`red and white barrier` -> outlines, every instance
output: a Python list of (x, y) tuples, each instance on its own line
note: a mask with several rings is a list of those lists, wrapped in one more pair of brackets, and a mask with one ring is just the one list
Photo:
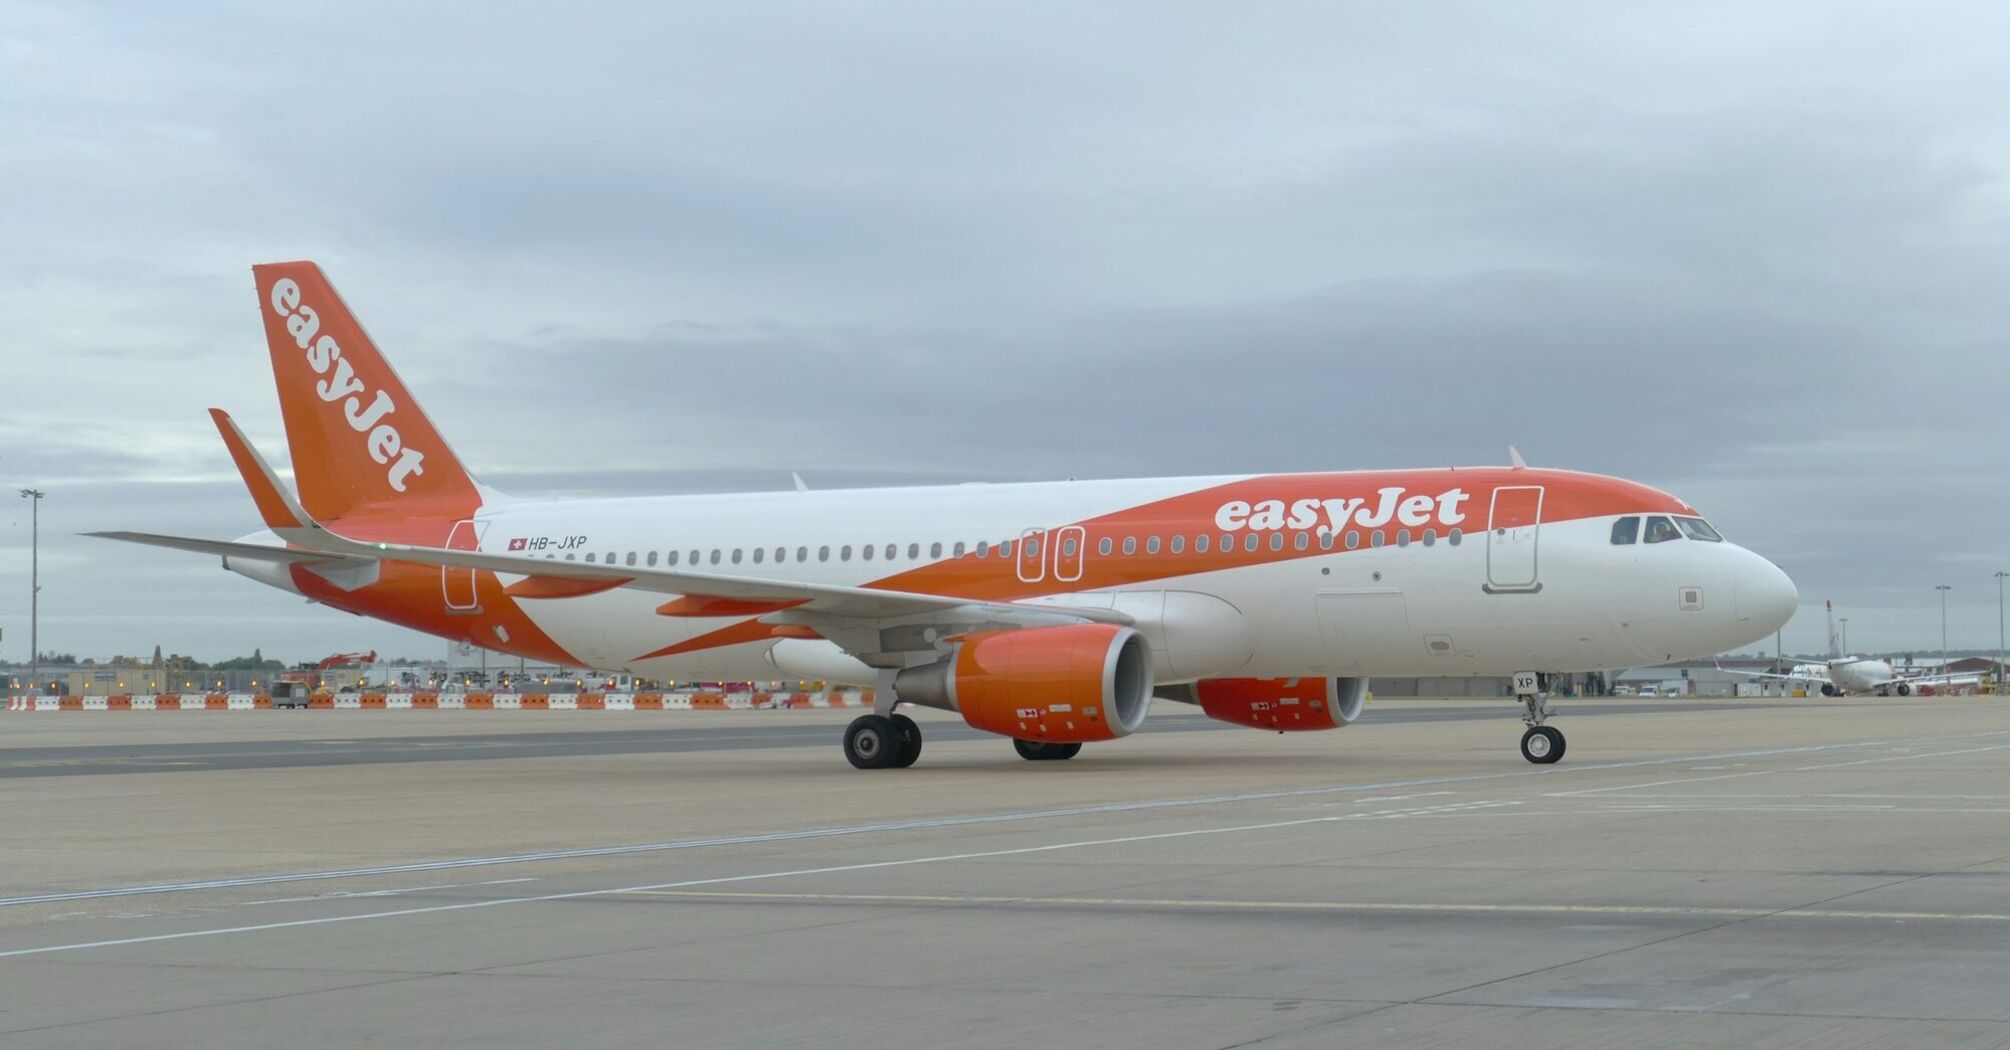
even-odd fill
[[(871, 690), (839, 690), (822, 693), (694, 693), (674, 692), (546, 694), (480, 693), (408, 693), (318, 694), (311, 698), (309, 708), (331, 710), (679, 711), (804, 709), (811, 708), (870, 708), (874, 702)], [(7, 712), (74, 711), (262, 710), (272, 707), (269, 695), (261, 693), (212, 693), (67, 697), (10, 697), (7, 702)]]

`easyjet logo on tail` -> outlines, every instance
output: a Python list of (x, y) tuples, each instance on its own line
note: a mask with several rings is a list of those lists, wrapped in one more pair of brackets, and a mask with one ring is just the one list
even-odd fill
[(1471, 497), (1461, 487), (1435, 494), (1411, 494), (1405, 487), (1382, 487), (1375, 502), (1359, 497), (1332, 499), (1300, 499), (1288, 504), (1280, 500), (1249, 501), (1233, 500), (1220, 505), (1215, 516), (1216, 526), (1224, 531), (1269, 531), (1315, 528), (1336, 533), (1352, 525), (1377, 529), (1394, 521), (1408, 527), (1419, 527), (1434, 521), (1447, 526), (1457, 525), (1467, 519), (1459, 506)]
[(323, 403), (341, 403), (341, 412), (349, 427), (361, 435), (366, 450), (374, 462), (386, 466), (386, 481), (395, 492), (405, 492), (409, 478), (423, 474), (424, 452), (404, 446), (403, 436), (390, 420), (398, 408), (389, 391), (378, 389), (372, 394), (346, 358), (334, 336), (320, 333), (320, 316), (314, 308), (302, 302), (300, 286), (289, 277), (275, 281), (270, 294), (270, 307), (283, 319), (288, 332), (316, 374), (327, 377), (314, 383), (314, 392)]

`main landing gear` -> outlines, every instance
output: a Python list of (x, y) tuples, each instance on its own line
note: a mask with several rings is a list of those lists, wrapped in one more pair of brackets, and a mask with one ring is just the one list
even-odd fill
[(896, 714), (887, 715), (871, 714), (859, 717), (848, 726), (844, 738), (844, 750), (847, 758), (854, 767), (862, 769), (907, 768), (914, 764), (922, 750), (922, 735), (917, 723), (904, 715)]
[(1520, 697), (1526, 709), (1523, 720), (1527, 726), (1521, 740), (1521, 753), (1527, 761), (1537, 764), (1553, 764), (1563, 757), (1566, 745), (1563, 734), (1555, 728), (1544, 724), (1549, 714), (1546, 698), (1540, 691), (1530, 691)]
[(1015, 739), (1014, 746), (1020, 756), (1030, 761), (1065, 760), (1075, 757), (1082, 749), (1082, 743), (1055, 743)]

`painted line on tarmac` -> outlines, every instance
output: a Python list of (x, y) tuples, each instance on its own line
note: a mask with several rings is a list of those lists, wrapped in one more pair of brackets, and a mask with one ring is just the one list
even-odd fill
[(1972, 740), (2010, 735), (2009, 729), (1676, 756), (1582, 765), (1541, 767), (1341, 785), (1180, 798), (1109, 803), (1005, 813), (928, 818), (745, 835), (437, 860), (399, 864), (58, 892), (0, 898), (1, 907), (400, 874), (782, 842), (1173, 809), (1536, 777), (1566, 776), (1613, 770), (1899, 746), (1954, 740)]
[(1439, 807), (1416, 810), (1336, 815), (1065, 842), (1023, 847), (764, 872), (625, 887), (575, 891), (519, 897), (505, 897), (383, 911), (187, 931), (0, 951), (0, 959), (238, 934), (519, 905), (634, 895), (647, 891), (674, 890), (776, 879), (814, 876), (1055, 852), (1065, 850), (1250, 832), (1407, 815), (1426, 815)]
[(997, 906), (1004, 905), (1054, 905), (1076, 907), (1117, 907), (1145, 909), (1502, 914), (1686, 917), (1738, 919), (1768, 917), (1841, 920), (1948, 921), (2010, 923), (2010, 913), (1995, 913), (1781, 909), (1698, 906), (1570, 905), (1527, 903), (1484, 904), (1468, 903), (1280, 901), (1074, 897), (779, 893), (690, 890), (635, 890), (630, 895), (717, 901)]
[[(309, 927), (530, 904), (617, 897), (779, 879), (817, 876), (1048, 853), (1059, 851), (1281, 829), (1371, 819), (1430, 814), (1442, 807), (1427, 807), (1411, 810), (1337, 815), (1073, 841), (1023, 847), (782, 870), (623, 887), (459, 902), (372, 912), (158, 934), (0, 951), (0, 959)], [(1830, 917), (1915, 917), (1932, 913), (1835, 912)], [(1594, 909), (1600, 906), (1554, 905), (1559, 910)], [(1766, 910), (1753, 909), (1751, 917), (1770, 915)], [(1445, 905), (1446, 910), (1458, 909), (1458, 905)]]

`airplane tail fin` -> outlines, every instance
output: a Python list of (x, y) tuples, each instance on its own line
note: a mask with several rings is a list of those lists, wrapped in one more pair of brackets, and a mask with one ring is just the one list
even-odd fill
[(1837, 632), (1832, 600), (1824, 602), (1827, 610), (1828, 630), (1829, 654), (1832, 659), (1839, 659), (1844, 655), (1841, 651), (1839, 638)]
[(300, 261), (253, 266), (301, 506), (314, 518), (329, 522), (360, 511), (407, 517), (466, 517), (482, 504), (476, 484), (316, 264)]

